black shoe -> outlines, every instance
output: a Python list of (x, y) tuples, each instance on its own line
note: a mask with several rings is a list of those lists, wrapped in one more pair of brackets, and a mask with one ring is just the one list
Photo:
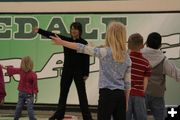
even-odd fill
[(55, 120), (55, 118), (56, 117), (52, 116), (47, 120)]
[(50, 117), (49, 120), (64, 120), (58, 117), (53, 115), (53, 116)]

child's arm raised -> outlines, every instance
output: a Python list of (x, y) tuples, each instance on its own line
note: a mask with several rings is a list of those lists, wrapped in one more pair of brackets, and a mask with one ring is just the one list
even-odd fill
[(7, 74), (10, 76), (14, 75), (15, 74), (19, 74), (21, 70), (20, 68), (15, 68), (12, 66), (4, 66), (0, 64), (0, 65), (3, 69), (7, 70)]
[(7, 70), (7, 66), (4, 66), (0, 64), (0, 65), (3, 69)]
[(145, 93), (147, 88), (148, 82), (149, 77), (144, 77), (144, 91)]
[(50, 37), (55, 45), (61, 45), (71, 49), (77, 50), (78, 46), (78, 44), (77, 43), (69, 42), (62, 40), (56, 33), (55, 36), (50, 36)]

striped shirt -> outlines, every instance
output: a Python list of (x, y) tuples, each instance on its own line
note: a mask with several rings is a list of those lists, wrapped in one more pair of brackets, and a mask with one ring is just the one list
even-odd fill
[(132, 62), (131, 73), (131, 88), (130, 95), (135, 96), (144, 96), (144, 77), (150, 77), (151, 73), (151, 68), (148, 60), (144, 58), (140, 52), (136, 52), (132, 51), (134, 52), (130, 52), (130, 57)]

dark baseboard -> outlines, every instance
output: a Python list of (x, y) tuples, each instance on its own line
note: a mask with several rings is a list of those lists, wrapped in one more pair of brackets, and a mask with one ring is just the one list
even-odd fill
[[(34, 110), (46, 110), (55, 111), (57, 107), (57, 104), (34, 104)], [(11, 110), (15, 109), (16, 105), (16, 103), (7, 103), (3, 104), (1, 107), (0, 105), (0, 110)], [(66, 107), (66, 111), (69, 112), (80, 112), (81, 110), (80, 111), (80, 106), (78, 105), (69, 105), (69, 103)], [(91, 112), (97, 112), (97, 106), (90, 105), (89, 108)], [(23, 109), (26, 109), (26, 105), (25, 105)]]

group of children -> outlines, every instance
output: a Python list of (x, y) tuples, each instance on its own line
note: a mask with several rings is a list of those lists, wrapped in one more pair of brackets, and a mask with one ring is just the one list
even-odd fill
[[(147, 110), (146, 105), (150, 109), (153, 115), (155, 120), (164, 120), (166, 115), (165, 110), (164, 94), (166, 89), (165, 86), (165, 74), (173, 78), (178, 81), (180, 81), (180, 70), (172, 63), (168, 60), (160, 49), (162, 39), (160, 34), (155, 32), (149, 34), (146, 43), (145, 41), (147, 47), (144, 48), (143, 39), (141, 35), (136, 33), (131, 35), (128, 40), (128, 46), (130, 50), (130, 56), (128, 55), (125, 44), (126, 38), (126, 31), (125, 26), (120, 23), (113, 22), (109, 24), (106, 32), (106, 36), (105, 45), (99, 48), (95, 47), (88, 46), (76, 43), (72, 43), (65, 41), (61, 38), (57, 36), (51, 36), (51, 37), (55, 45), (61, 45), (73, 49), (77, 50), (77, 52), (83, 53), (91, 55), (98, 57), (100, 61), (99, 90), (98, 113), (98, 120), (110, 120), (111, 116), (112, 116), (114, 120), (125, 120), (126, 118), (129, 120), (133, 119), (138, 120), (147, 120)], [(130, 99), (129, 96), (129, 91), (130, 93)]]
[[(128, 41), (128, 47), (130, 51), (128, 54), (126, 44), (126, 27), (122, 23), (116, 22), (111, 22), (108, 26), (106, 33), (105, 45), (102, 47), (94, 47), (86, 45), (79, 43), (75, 43), (66, 41), (56, 35), (50, 37), (55, 45), (60, 45), (68, 48), (73, 49), (80, 53), (91, 55), (99, 58), (100, 63), (99, 78), (99, 92), (98, 109), (97, 120), (110, 120), (112, 116), (114, 120), (147, 120), (147, 110), (146, 106), (150, 109), (155, 119), (156, 120), (165, 120), (165, 105), (164, 101), (165, 83), (165, 75), (172, 77), (178, 81), (180, 81), (180, 70), (172, 63), (168, 61), (168, 60), (160, 50), (161, 44), (161, 37), (159, 33), (150, 33), (146, 42), (146, 48), (142, 48), (144, 47), (143, 37), (138, 33), (133, 34), (129, 36)], [(18, 88), (19, 92), (19, 98), (16, 108), (15, 116), (15, 120), (19, 119), (22, 108), (26, 100), (28, 107), (28, 113), (30, 120), (35, 120), (33, 109), (33, 99), (37, 97), (38, 90), (37, 83), (37, 76), (32, 70), (33, 66), (32, 61), (30, 57), (23, 57), (20, 68), (6, 67), (0, 66), (2, 68), (7, 70), (8, 75), (12, 76), (14, 74), (20, 74), (20, 80)], [(0, 99), (2, 102), (5, 95), (5, 91), (4, 94), (0, 95)]]
[(130, 50), (130, 57), (132, 61), (131, 72), (131, 88), (129, 101), (128, 106), (128, 110), (126, 114), (126, 120), (147, 120), (147, 110), (148, 108), (151, 112), (155, 120), (163, 120), (167, 117), (167, 113), (166, 113), (164, 96), (166, 88), (165, 83), (166, 85), (166, 81), (165, 76), (167, 75), (170, 77), (174, 79), (178, 82), (180, 81), (180, 69), (176, 67), (176, 65), (169, 61), (164, 54), (160, 49), (162, 42), (162, 38), (160, 34), (156, 32), (153, 32), (149, 34), (147, 39), (145, 43), (146, 47), (144, 47), (143, 41), (143, 37), (139, 34), (133, 34), (129, 37), (128, 42), (128, 47)]
[[(30, 56), (26, 56), (22, 58), (20, 68), (15, 68), (12, 66), (8, 66), (8, 67), (0, 65), (1, 70), (0, 71), (1, 73), (3, 68), (4, 69), (7, 70), (7, 74), (10, 76), (13, 76), (15, 74), (19, 74), (20, 76), (20, 80), (18, 86), (18, 92), (19, 90), (18, 98), (18, 102), (16, 106), (16, 112), (15, 110), (14, 120), (19, 120), (20, 116), (21, 118), (21, 113), (24, 105), (27, 104), (28, 115), (30, 120), (36, 120), (33, 109), (33, 105), (36, 100), (37, 100), (38, 86), (37, 81), (37, 77), (36, 73), (32, 71), (33, 69), (33, 62)], [(0, 93), (2, 93), (0, 100), (1, 100), (1, 104), (4, 100), (5, 95), (5, 91), (4, 87), (2, 87), (0, 91)], [(4, 86), (3, 76), (0, 78), (3, 84), (0, 85), (2, 86)]]

